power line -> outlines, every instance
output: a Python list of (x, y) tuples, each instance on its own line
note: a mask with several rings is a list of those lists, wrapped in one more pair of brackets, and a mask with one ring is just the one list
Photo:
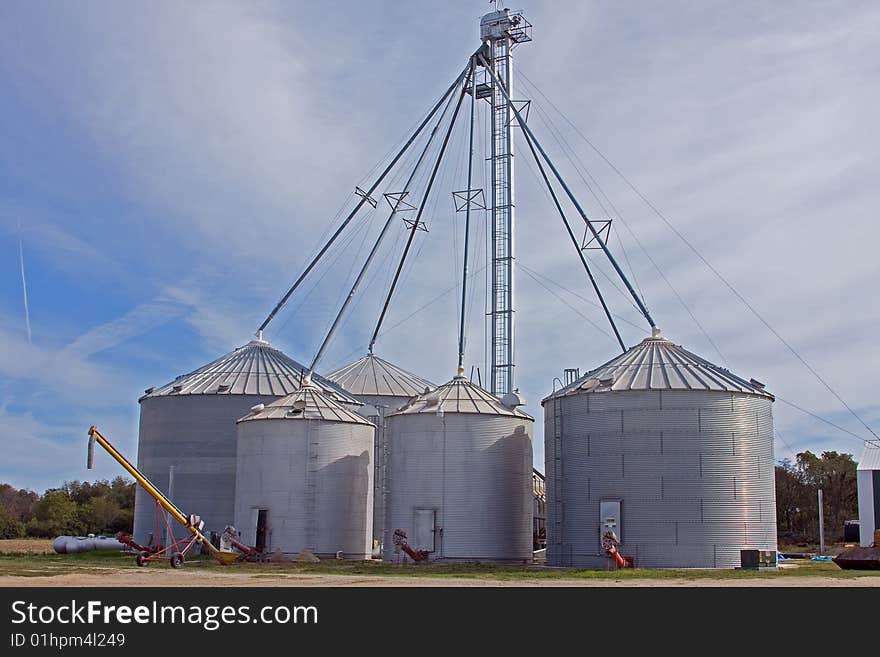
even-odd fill
[(616, 342), (615, 338), (592, 320), (566, 301), (554, 291), (543, 283), (536, 277), (532, 275), (531, 271), (520, 264), (520, 268), (539, 285), (555, 297), (561, 302), (581, 317), (597, 330), (611, 339)]
[(670, 221), (605, 155), (596, 145), (585, 136), (575, 124), (532, 83), (532, 85), (541, 95), (589, 146), (623, 181), (645, 204), (697, 257), (791, 353), (849, 412), (876, 439), (880, 442), (880, 437), (866, 422), (843, 398), (755, 308), (702, 254)]

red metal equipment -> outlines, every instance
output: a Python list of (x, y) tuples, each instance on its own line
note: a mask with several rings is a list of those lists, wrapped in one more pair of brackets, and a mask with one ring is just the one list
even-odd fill
[(119, 532), (116, 534), (116, 538), (119, 542), (131, 547), (138, 552), (150, 552), (149, 548), (145, 547), (138, 543), (129, 535), (123, 532)]
[(632, 559), (622, 556), (618, 549), (620, 543), (618, 538), (614, 532), (610, 530), (604, 533), (602, 537), (602, 546), (607, 556), (611, 558), (618, 569), (634, 567)]
[(415, 562), (426, 561), (429, 555), (429, 552), (425, 550), (414, 550), (408, 545), (406, 532), (401, 529), (397, 529), (394, 531), (393, 538), (394, 544), (402, 550)]
[(226, 549), (223, 543), (227, 543), (231, 547), (241, 552), (244, 557), (249, 560), (259, 560), (263, 556), (261, 552), (254, 548), (242, 543), (238, 540), (239, 531), (233, 526), (227, 524), (221, 537), (221, 548)]

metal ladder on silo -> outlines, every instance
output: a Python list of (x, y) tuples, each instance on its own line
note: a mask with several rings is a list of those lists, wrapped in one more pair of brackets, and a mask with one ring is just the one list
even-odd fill
[(563, 544), (564, 530), (564, 504), (561, 498), (563, 472), (562, 451), (562, 437), (563, 427), (561, 398), (553, 397), (553, 488), (554, 522), (553, 531), (556, 537), (555, 542), (560, 552)]

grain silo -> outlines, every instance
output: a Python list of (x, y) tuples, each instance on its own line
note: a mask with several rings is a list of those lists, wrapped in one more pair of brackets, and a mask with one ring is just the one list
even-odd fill
[(238, 441), (235, 504), (235, 524), (244, 542), (266, 551), (296, 555), (306, 548), (319, 557), (332, 557), (341, 551), (346, 559), (370, 559), (372, 542), (374, 425), (358, 414), (344, 407), (310, 384), (266, 406), (259, 405), (238, 422)]
[(877, 543), (877, 531), (880, 527), (880, 446), (876, 443), (866, 443), (857, 467), (857, 489), (860, 531), (860, 546), (868, 547)]
[(367, 406), (360, 411), (376, 425), (376, 447), (375, 451), (373, 538), (384, 544), (383, 534), (385, 469), (386, 465), (385, 434), (386, 417), (390, 413), (399, 409), (414, 397), (427, 391), (434, 389), (436, 385), (389, 362), (370, 353), (352, 363), (327, 374), (327, 378), (353, 394)]
[[(254, 404), (271, 402), (298, 389), (306, 368), (262, 340), (255, 340), (159, 388), (149, 388), (141, 399), (138, 468), (184, 511), (201, 515), (208, 531), (221, 531), (233, 520), (236, 446), (236, 421), (247, 413)], [(139, 487), (136, 493), (134, 528), (135, 540), (146, 545), (150, 534), (156, 532), (155, 501)], [(316, 375), (311, 379), (339, 401), (354, 409), (360, 406), (360, 402), (333, 383)]]
[[(388, 451), (386, 474), (386, 528), (389, 534), (398, 529), (404, 530), (411, 549), (428, 551), (430, 561), (530, 562), (532, 558), (532, 439), (533, 419), (516, 407), (518, 400), (511, 395), (506, 405), (478, 386), (460, 376), (428, 393), (422, 394), (388, 417), (386, 432)], [(387, 540), (383, 556), (386, 561), (396, 561), (400, 555)]]
[(740, 564), (740, 549), (752, 548), (775, 551), (777, 545), (774, 473), (772, 397), (758, 381), (747, 381), (660, 337), (657, 330), (653, 336), (544, 399), (547, 505), (548, 563), (560, 566), (603, 567), (608, 563), (601, 547), (601, 535), (610, 529), (620, 538), (620, 554), (634, 557), (636, 567), (732, 567)]

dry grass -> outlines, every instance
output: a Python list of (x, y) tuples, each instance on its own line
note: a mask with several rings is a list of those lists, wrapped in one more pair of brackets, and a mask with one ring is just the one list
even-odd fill
[(32, 539), (0, 539), (0, 554), (54, 554), (53, 541), (49, 539)]

